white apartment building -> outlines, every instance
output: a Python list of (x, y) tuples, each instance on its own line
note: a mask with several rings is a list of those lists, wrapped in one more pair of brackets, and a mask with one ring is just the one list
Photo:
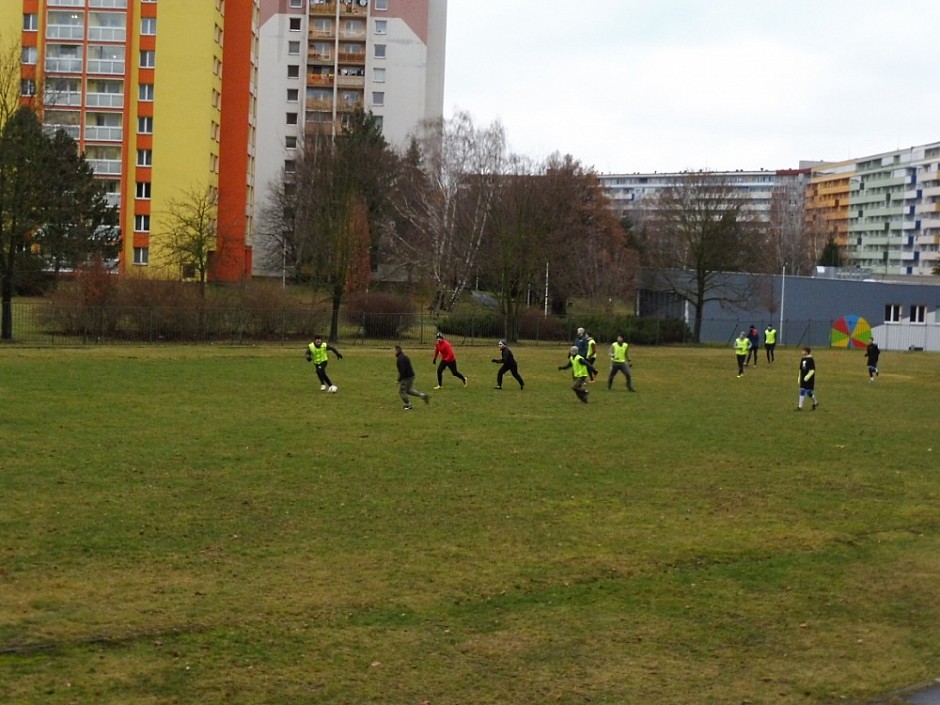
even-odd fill
[(306, 134), (341, 135), (345, 124), (357, 107), (373, 113), (381, 124), (385, 138), (394, 148), (403, 148), (420, 122), (443, 118), (447, 0), (261, 0), (258, 58), (259, 74), (255, 157), (257, 193), (254, 274), (270, 276), (282, 274), (271, 263), (277, 259), (259, 217), (269, 200), (270, 185), (279, 181), (285, 169), (289, 171)]

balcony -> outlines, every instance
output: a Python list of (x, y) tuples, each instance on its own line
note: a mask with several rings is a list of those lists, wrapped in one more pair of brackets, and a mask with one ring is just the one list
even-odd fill
[(88, 34), (89, 41), (114, 42), (124, 43), (126, 40), (126, 29), (117, 27), (89, 27)]
[(90, 59), (88, 62), (88, 73), (93, 74), (116, 75), (124, 75), (125, 71), (125, 62), (122, 60), (104, 60)]
[(60, 25), (52, 24), (47, 26), (46, 31), (46, 39), (52, 41), (80, 41), (84, 39), (84, 26), (80, 25)]
[(47, 58), (44, 63), (44, 68), (47, 73), (58, 73), (81, 74), (83, 67), (83, 60), (80, 58)]
[(87, 126), (84, 132), (84, 140), (91, 141), (120, 142), (123, 137), (123, 128), (119, 127), (97, 126)]
[(317, 16), (335, 16), (337, 12), (337, 2), (317, 2), (313, 1), (310, 5), (310, 15)]
[(361, 64), (365, 64), (366, 58), (365, 52), (339, 52), (339, 62), (342, 63)]
[(66, 133), (74, 140), (78, 141), (80, 136), (80, 126), (73, 125), (45, 124), (47, 125), (43, 125), (43, 132), (49, 136), (53, 136), (60, 130)]
[(342, 70), (335, 80), (338, 87), (347, 88), (363, 88), (365, 80), (364, 75), (352, 75), (344, 74)]
[(334, 77), (332, 73), (324, 74), (311, 73), (307, 75), (307, 85), (332, 86)]
[(91, 166), (95, 175), (120, 175), (122, 164), (120, 160), (102, 160), (89, 159), (88, 162)]
[(100, 93), (88, 93), (86, 96), (86, 107), (91, 108), (114, 108), (119, 109), (124, 107), (124, 94)]
[(309, 62), (310, 61), (318, 63), (333, 64), (333, 56), (332, 52), (310, 51), (307, 57)]
[(61, 107), (65, 106), (72, 107), (81, 107), (81, 92), (57, 91), (47, 90), (44, 96), (43, 101), (44, 106), (51, 107)]
[(325, 99), (306, 99), (305, 105), (307, 110), (320, 111), (332, 111), (333, 107), (333, 102), (331, 98), (329, 99), (323, 98)]

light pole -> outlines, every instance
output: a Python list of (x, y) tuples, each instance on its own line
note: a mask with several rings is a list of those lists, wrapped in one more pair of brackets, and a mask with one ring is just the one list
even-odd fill
[(786, 263), (784, 263), (782, 268), (781, 291), (780, 311), (779, 332), (779, 338), (782, 344), (783, 340), (784, 316), (785, 287), (786, 277)]

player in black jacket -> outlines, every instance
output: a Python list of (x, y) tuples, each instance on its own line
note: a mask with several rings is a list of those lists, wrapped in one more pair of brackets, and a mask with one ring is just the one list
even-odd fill
[(399, 394), (404, 404), (403, 409), (411, 411), (412, 407), (409, 396), (415, 396), (421, 398), (426, 404), (430, 402), (430, 398), (428, 394), (415, 389), (413, 386), (415, 374), (410, 358), (405, 354), (400, 346), (396, 345), (394, 348), (396, 357), (396, 362), (398, 374)]
[(497, 373), (497, 383), (495, 389), (502, 389), (502, 384), (504, 375), (507, 371), (514, 377), (519, 384), (520, 389), (524, 389), (524, 381), (518, 372), (518, 367), (512, 352), (504, 340), (500, 340), (498, 344), (501, 356), (500, 358), (492, 359), (493, 363), (502, 364)]

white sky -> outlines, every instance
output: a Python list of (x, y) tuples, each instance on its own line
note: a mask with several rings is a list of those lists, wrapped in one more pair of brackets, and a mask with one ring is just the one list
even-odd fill
[(662, 171), (796, 168), (801, 160), (837, 161), (940, 140), (940, 0), (448, 0), (445, 118), (460, 110), (470, 113), (479, 128), (498, 120), (506, 130), (510, 150), (540, 160), (556, 152), (570, 155), (601, 173)]

